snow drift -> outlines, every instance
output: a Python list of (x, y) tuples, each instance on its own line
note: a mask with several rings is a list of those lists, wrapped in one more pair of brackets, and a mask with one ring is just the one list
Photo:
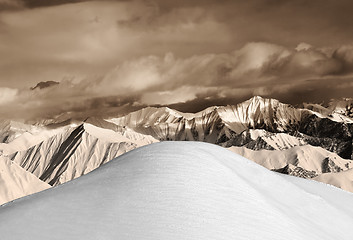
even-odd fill
[(353, 232), (353, 194), (318, 182), (301, 179), (272, 172), (230, 151), (212, 144), (193, 142), (162, 142), (139, 148), (117, 158), (88, 174), (77, 179), (39, 193), (11, 202), (0, 207), (0, 229), (1, 239), (86, 239), (248, 239), (311, 239), (351, 239)]

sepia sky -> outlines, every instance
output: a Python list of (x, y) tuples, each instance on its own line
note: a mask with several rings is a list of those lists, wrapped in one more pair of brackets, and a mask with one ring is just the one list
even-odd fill
[[(353, 2), (349, 0), (199, 0), (97, 1), (52, 0), (0, 0), (0, 113), (2, 117), (30, 118), (49, 117), (66, 112), (84, 115), (116, 114), (150, 105), (168, 105), (184, 111), (197, 111), (212, 105), (236, 104), (254, 95), (276, 98), (284, 102), (295, 104), (303, 102), (328, 102), (331, 98), (353, 97)], [(46, 88), (31, 90), (38, 82), (55, 81), (60, 83)]]

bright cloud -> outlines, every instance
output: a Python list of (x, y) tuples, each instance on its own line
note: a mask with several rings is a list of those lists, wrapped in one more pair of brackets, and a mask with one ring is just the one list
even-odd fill
[(7, 103), (10, 103), (16, 99), (18, 92), (18, 90), (17, 89), (5, 88), (0, 88), (0, 105), (3, 105)]

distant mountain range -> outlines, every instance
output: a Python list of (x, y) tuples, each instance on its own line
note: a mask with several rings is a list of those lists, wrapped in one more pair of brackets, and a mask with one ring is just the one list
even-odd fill
[[(30, 124), (4, 120), (0, 122), (0, 148), (2, 163), (0, 171), (13, 165), (22, 170), (23, 174), (19, 174), (17, 183), (13, 183), (11, 188), (4, 185), (5, 192), (2, 203), (18, 197), (69, 181), (87, 173), (116, 157), (135, 148), (158, 141), (199, 141), (217, 144), (242, 155), (258, 163), (271, 170), (291, 175), (309, 178), (332, 184), (353, 192), (352, 174), (353, 162), (353, 117), (353, 99), (346, 99), (332, 102), (326, 107), (315, 104), (303, 104), (303, 108), (297, 108), (274, 99), (267, 99), (260, 97), (254, 97), (245, 102), (235, 105), (211, 107), (197, 113), (184, 113), (165, 107), (158, 108), (148, 107), (121, 117), (105, 119), (88, 117), (85, 121), (49, 119)], [(23, 185), (31, 185), (30, 191), (15, 190), (20, 192), (12, 193), (15, 184), (19, 190)]]
[[(127, 126), (135, 131), (152, 136), (160, 140), (182, 140), (201, 141), (213, 143), (228, 147), (233, 146), (241, 146), (245, 145), (252, 149), (277, 149), (272, 145), (267, 143), (265, 139), (271, 136), (273, 137), (279, 133), (282, 139), (287, 134), (288, 141), (294, 137), (303, 144), (309, 144), (315, 146), (319, 146), (323, 148), (336, 153), (343, 158), (352, 159), (353, 148), (352, 150), (353, 121), (348, 112), (343, 111), (342, 102), (333, 109), (325, 108), (318, 105), (306, 105), (307, 108), (296, 108), (290, 105), (281, 103), (277, 100), (258, 97), (253, 97), (252, 99), (236, 105), (231, 105), (223, 107), (212, 107), (195, 114), (186, 114), (167, 108), (147, 108), (131, 113), (126, 116), (118, 118), (106, 119), (108, 121), (121, 126)], [(261, 134), (253, 134), (254, 130), (263, 130)], [(293, 145), (286, 146), (278, 146), (282, 148), (293, 147)], [(353, 104), (347, 100), (347, 104)]]

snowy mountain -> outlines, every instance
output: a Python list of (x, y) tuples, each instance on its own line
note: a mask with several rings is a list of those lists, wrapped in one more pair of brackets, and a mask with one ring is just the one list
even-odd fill
[[(158, 141), (150, 136), (146, 136), (132, 131), (126, 128), (118, 132), (108, 129), (100, 128), (87, 123), (76, 126), (71, 126), (60, 128), (60, 131), (44, 140), (36, 142), (27, 149), (14, 152), (4, 152), (9, 159), (37, 177), (51, 185), (55, 185), (60, 184), (78, 177), (89, 172), (116, 157), (124, 153), (140, 146)], [(43, 140), (43, 136), (40, 135), (35, 137)]]
[(75, 180), (33, 195), (11, 202), (0, 207), (0, 225), (1, 239), (7, 240), (38, 239), (107, 239), (213, 239), (268, 239), (277, 240), (285, 238), (296, 240), (330, 240), (334, 239), (347, 240), (351, 239), (353, 234), (353, 194), (316, 182), (284, 175), (270, 171), (240, 156), (218, 146), (211, 144), (192, 142), (163, 142), (142, 147), (117, 158), (92, 172)]
[(35, 193), (41, 191), (50, 187), (50, 185), (42, 181), (31, 173), (26, 171), (18, 165), (7, 158), (0, 156), (0, 204), (3, 204), (14, 199), (18, 198)]
[(336, 113), (352, 118), (353, 116), (353, 98), (344, 98), (346, 99), (338, 100), (332, 100), (329, 104), (329, 109), (332, 109), (334, 113)]
[(308, 145), (296, 146), (295, 147), (280, 151), (266, 150), (265, 149), (257, 151), (242, 147), (230, 147), (229, 150), (253, 161), (271, 170), (291, 175), (309, 178), (315, 177), (323, 173), (331, 173), (341, 172), (353, 168), (353, 161), (349, 160), (343, 159), (336, 154), (328, 151), (319, 147), (315, 147)]
[(273, 99), (266, 99), (259, 97), (255, 97), (247, 101), (234, 106), (216, 107), (212, 107), (195, 114), (184, 114), (168, 108), (147, 108), (131, 113), (124, 117), (108, 119), (106, 120), (122, 126), (128, 126), (139, 132), (143, 132), (163, 140), (193, 140), (211, 142), (220, 142), (223, 137), (229, 138), (233, 133), (238, 134), (249, 129), (264, 129), (273, 132), (283, 132), (286, 130), (292, 130), (290, 123), (295, 123), (299, 121), (302, 115), (306, 110), (299, 110)]
[(8, 143), (25, 133), (34, 133), (39, 132), (43, 130), (43, 128), (41, 127), (14, 121), (1, 119), (0, 122), (0, 144), (3, 143)]
[(295, 136), (290, 135), (286, 133), (272, 133), (262, 129), (251, 129), (243, 131), (241, 134), (233, 135), (228, 141), (218, 144), (225, 147), (234, 146), (242, 146), (254, 150), (266, 149), (271, 150), (282, 150), (298, 146), (307, 145), (306, 141), (304, 141), (304, 137), (299, 135)]
[[(351, 163), (353, 147), (352, 140), (352, 119), (347, 116), (338, 119), (339, 112), (334, 113), (326, 107), (320, 107), (314, 104), (306, 105), (302, 108), (296, 108), (273, 99), (266, 99), (259, 97), (255, 97), (249, 100), (234, 106), (216, 107), (211, 107), (197, 113), (183, 113), (166, 107), (160, 108), (145, 108), (122, 117), (107, 119), (89, 117), (83, 121), (72, 119), (48, 119), (32, 124), (9, 121), (2, 121), (2, 143), (0, 143), (0, 152), (7, 162), (23, 168), (27, 172), (41, 180), (53, 186), (61, 184), (81, 176), (99, 167), (117, 156), (141, 146), (160, 141), (169, 140), (185, 140), (209, 142), (228, 148), (272, 170), (287, 174), (306, 178), (325, 179), (324, 182), (331, 183), (339, 187), (351, 184), (350, 178), (340, 178), (349, 183), (335, 184), (320, 175), (331, 174), (330, 180), (339, 176), (353, 167)], [(28, 193), (34, 192), (29, 188)], [(8, 200), (14, 199), (9, 196)]]
[(292, 136), (298, 137), (308, 144), (321, 147), (336, 153), (342, 157), (348, 159), (353, 159), (353, 153), (352, 143), (353, 135), (353, 119), (347, 117), (338, 119), (333, 117), (329, 114), (320, 113), (308, 109), (296, 108), (290, 105), (281, 103), (277, 100), (257, 97), (236, 105), (221, 107), (212, 107), (195, 114), (184, 114), (168, 108), (147, 108), (134, 112), (122, 117), (108, 119), (106, 120), (121, 126), (127, 126), (137, 132), (150, 135), (160, 140), (183, 140), (200, 141), (214, 143), (224, 146), (239, 146), (238, 142), (245, 142), (239, 139), (239, 134), (252, 129), (261, 129), (271, 133), (286, 133)]
[(350, 192), (353, 192), (353, 170), (352, 168), (347, 170), (338, 172), (329, 173), (325, 173), (313, 178), (314, 180), (332, 185), (343, 189)]

